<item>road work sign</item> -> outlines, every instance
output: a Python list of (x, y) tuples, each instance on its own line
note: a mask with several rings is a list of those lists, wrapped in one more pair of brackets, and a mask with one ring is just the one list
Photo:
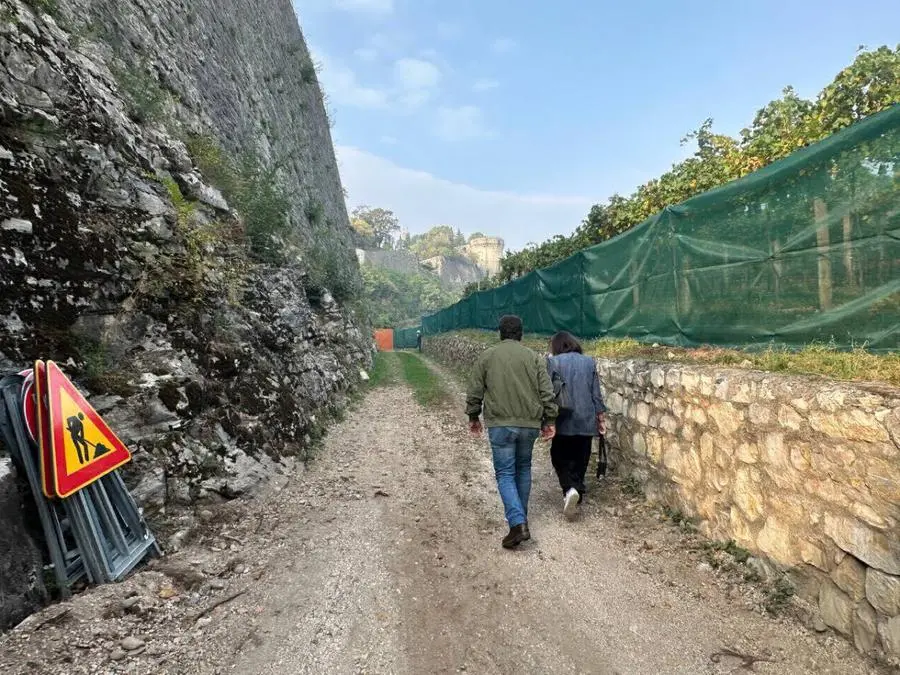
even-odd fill
[[(53, 361), (46, 361), (46, 383), (48, 422), (52, 461), (41, 475), (52, 472), (53, 491), (56, 496), (64, 498), (99, 479), (129, 461), (131, 457), (127, 448), (116, 436), (73, 384)], [(38, 386), (38, 399), (40, 407), (40, 386)], [(42, 449), (42, 460), (48, 457)], [(36, 379), (40, 373), (36, 370)]]

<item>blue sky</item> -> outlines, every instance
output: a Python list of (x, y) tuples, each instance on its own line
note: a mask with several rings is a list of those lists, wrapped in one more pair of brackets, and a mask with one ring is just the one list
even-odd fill
[(895, 44), (900, 37), (900, 3), (896, 0), (758, 0), (749, 4), (728, 0), (547, 0), (294, 0), (302, 29), (317, 62), (335, 125), (333, 132), (349, 208), (361, 203), (392, 209), (414, 234), (438, 223), (500, 235), (511, 249), (573, 231), (592, 205), (616, 192), (628, 194), (641, 182), (658, 175), (689, 152), (678, 141), (710, 116), (717, 131), (736, 135), (758, 109), (789, 85), (811, 98), (852, 60), (858, 45)]

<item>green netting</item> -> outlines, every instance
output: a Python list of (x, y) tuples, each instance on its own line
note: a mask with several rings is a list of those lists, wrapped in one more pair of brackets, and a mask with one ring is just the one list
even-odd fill
[(829, 342), (840, 348), (865, 345), (874, 350), (895, 349), (900, 343), (900, 104), (750, 175), (665, 210), (618, 237), (582, 251), (551, 267), (530, 273), (497, 289), (482, 291), (423, 319), (423, 331), (429, 335), (462, 328), (495, 329), (501, 314), (519, 314), (529, 332), (549, 333), (563, 328), (584, 337), (615, 336), (676, 345), (750, 346), (777, 343), (788, 345)]
[(395, 349), (412, 349), (417, 347), (417, 339), (416, 335), (417, 331), (421, 329), (419, 325), (414, 327), (400, 328), (394, 329), (393, 340)]

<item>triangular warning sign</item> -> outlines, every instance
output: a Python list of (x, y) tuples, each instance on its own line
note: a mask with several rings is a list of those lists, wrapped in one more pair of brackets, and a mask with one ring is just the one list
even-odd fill
[(47, 391), (49, 407), (49, 425), (52, 438), (54, 485), (56, 494), (60, 497), (66, 497), (126, 463), (130, 460), (130, 453), (78, 390), (66, 377), (54, 362), (46, 362), (47, 377)]

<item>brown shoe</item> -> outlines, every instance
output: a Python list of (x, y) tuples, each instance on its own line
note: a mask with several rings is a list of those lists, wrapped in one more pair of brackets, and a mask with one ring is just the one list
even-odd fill
[(527, 530), (524, 524), (520, 524), (511, 528), (508, 534), (503, 539), (501, 543), (504, 548), (510, 549), (515, 547), (526, 540), (526, 534)]

